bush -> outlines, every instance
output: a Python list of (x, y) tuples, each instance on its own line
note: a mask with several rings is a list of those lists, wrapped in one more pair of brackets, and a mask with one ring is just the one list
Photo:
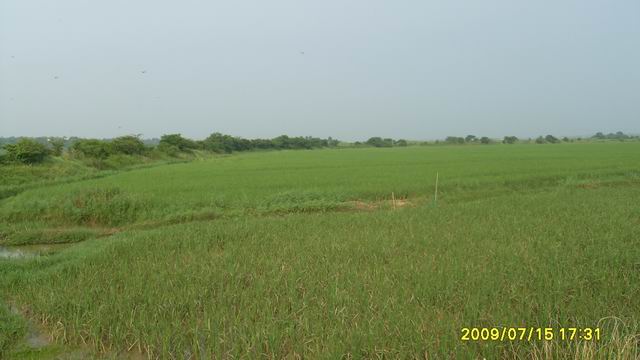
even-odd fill
[(446, 136), (445, 142), (449, 144), (464, 144), (465, 140), (465, 139), (461, 137), (449, 136), (447, 138)]
[(546, 135), (545, 137), (545, 141), (549, 143), (557, 143), (560, 141), (557, 138), (552, 135)]
[(121, 154), (117, 154), (110, 156), (106, 159), (100, 161), (99, 167), (103, 169), (120, 169), (135, 165), (141, 163), (144, 159), (139, 157)]
[(169, 156), (173, 157), (177, 157), (180, 153), (181, 152), (179, 148), (177, 146), (166, 143), (160, 143), (157, 147), (156, 149), (162, 153)]
[(15, 144), (8, 144), (3, 147), (7, 151), (6, 158), (9, 161), (17, 162), (25, 164), (32, 164), (42, 162), (49, 153), (49, 151), (46, 146), (31, 139), (22, 138)]
[(169, 134), (167, 135), (163, 135), (160, 140), (159, 144), (162, 148), (166, 148), (169, 146), (173, 146), (177, 148), (182, 152), (188, 151), (199, 148), (198, 143), (192, 140), (182, 137), (181, 134)]
[(112, 148), (114, 152), (127, 155), (139, 155), (143, 154), (146, 150), (144, 143), (136, 136), (124, 136), (113, 139), (112, 144)]
[(56, 138), (49, 141), (52, 148), (51, 153), (55, 156), (61, 156), (63, 152), (64, 148), (64, 139)]
[(251, 141), (237, 137), (226, 135), (219, 133), (213, 133), (203, 141), (203, 145), (204, 149), (210, 151), (220, 153), (231, 153), (234, 151), (242, 151), (251, 149), (252, 145)]
[(372, 137), (366, 141), (367, 144), (374, 147), (392, 147), (394, 142), (390, 139), (383, 139), (380, 137)]
[(84, 139), (76, 141), (72, 146), (72, 149), (76, 152), (84, 156), (99, 159), (106, 159), (110, 155), (114, 153), (112, 146), (112, 144), (104, 141), (93, 139)]

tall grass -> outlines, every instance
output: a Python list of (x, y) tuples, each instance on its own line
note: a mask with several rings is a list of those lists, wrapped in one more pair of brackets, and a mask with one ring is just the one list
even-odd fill
[[(473, 147), (416, 147), (385, 149), (352, 149), (253, 153), (133, 171), (102, 178), (27, 191), (0, 203), (0, 217), (12, 221), (45, 221), (49, 226), (64, 225), (119, 225), (175, 218), (194, 212), (262, 212), (319, 211), (340, 208), (348, 201), (374, 201), (390, 198), (392, 192), (399, 197), (424, 198), (432, 196), (436, 171), (441, 175), (439, 195), (442, 202), (466, 201), (513, 193), (522, 193), (552, 189), (556, 187), (593, 187), (636, 183), (640, 177), (640, 143), (605, 143), (599, 144), (526, 145)], [(117, 191), (122, 206), (95, 203), (96, 207), (77, 209), (68, 199), (103, 191)]]
[[(2, 215), (27, 222), (26, 213), (47, 226), (82, 223), (106, 226), (108, 221), (86, 221), (63, 212), (68, 200), (91, 198), (96, 209), (87, 214), (117, 214), (118, 224), (133, 225), (110, 237), (88, 240), (50, 256), (16, 261), (0, 261), (0, 288), (5, 299), (27, 308), (33, 319), (42, 323), (59, 343), (85, 344), (97, 354), (139, 353), (148, 358), (455, 358), (635, 358), (638, 354), (640, 299), (639, 243), (640, 219), (637, 146), (630, 144), (395, 149), (265, 153), (148, 169), (21, 194), (0, 204)], [(598, 342), (461, 342), (461, 327), (602, 327), (604, 340)], [(379, 207), (378, 211), (333, 211), (352, 198), (375, 202), (391, 193), (419, 200), (404, 208)], [(439, 207), (426, 206), (433, 188), (436, 170), (440, 173)], [(167, 225), (162, 219), (204, 220)], [(37, 211), (28, 209), (39, 200), (44, 204)], [(221, 216), (206, 217), (210, 209)]]

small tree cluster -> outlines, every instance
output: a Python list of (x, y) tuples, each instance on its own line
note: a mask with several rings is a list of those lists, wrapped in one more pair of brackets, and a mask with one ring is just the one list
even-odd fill
[(32, 139), (22, 138), (14, 144), (6, 144), (3, 148), (6, 152), (4, 159), (5, 162), (12, 162), (26, 164), (33, 164), (41, 162), (50, 154), (50, 150), (43, 144)]
[(204, 140), (200, 142), (201, 148), (208, 151), (219, 153), (228, 153), (255, 150), (291, 150), (308, 149), (334, 147), (338, 145), (338, 141), (331, 138), (325, 139), (310, 137), (290, 137), (286, 135), (282, 135), (271, 139), (246, 139), (218, 133), (213, 133)]
[(538, 144), (542, 144), (549, 143), (553, 144), (561, 142), (560, 140), (552, 135), (547, 135), (543, 137), (541, 136), (540, 135), (537, 139), (536, 137), (535, 143)]
[[(479, 143), (484, 144), (490, 144), (491, 142), (490, 138), (486, 137), (478, 137), (474, 135), (468, 135), (464, 137), (451, 136), (447, 136), (443, 143), (455, 145), (468, 144), (475, 144)], [(435, 144), (439, 144), (441, 142), (438, 140), (436, 140)]]
[(606, 139), (615, 140), (623, 140), (632, 139), (633, 137), (629, 135), (624, 134), (622, 131), (617, 131), (619, 132), (613, 133), (605, 134), (601, 132), (596, 133), (592, 138), (594, 139), (598, 139), (602, 140)]
[(105, 159), (113, 155), (143, 155), (149, 150), (140, 139), (138, 136), (131, 136), (124, 136), (113, 139), (110, 141), (94, 139), (79, 139), (74, 142), (71, 148), (74, 153), (85, 157), (99, 159)]
[[(369, 146), (378, 147), (393, 147), (395, 146), (404, 147), (408, 146), (408, 142), (406, 140), (402, 139), (395, 140), (391, 138), (371, 137), (364, 144)], [(355, 145), (363, 145), (359, 142), (356, 142)]]
[(445, 138), (445, 142), (448, 144), (464, 144), (465, 142), (465, 138), (452, 136), (448, 136)]
[(374, 137), (370, 137), (366, 142), (367, 145), (375, 147), (392, 147), (393, 145), (393, 139), (389, 138)]

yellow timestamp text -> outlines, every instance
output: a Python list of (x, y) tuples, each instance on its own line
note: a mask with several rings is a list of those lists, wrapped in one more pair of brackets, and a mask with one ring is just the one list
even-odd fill
[(597, 341), (601, 340), (601, 328), (596, 328), (586, 327), (582, 328), (578, 327), (561, 327), (557, 328), (549, 327), (466, 327), (461, 329), (461, 335), (460, 339), (463, 341), (551, 341), (555, 340), (568, 341), (575, 341), (579, 340), (588, 341)]

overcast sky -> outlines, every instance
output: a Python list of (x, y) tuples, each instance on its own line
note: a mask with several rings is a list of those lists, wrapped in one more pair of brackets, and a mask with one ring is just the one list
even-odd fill
[(379, 136), (414, 139), (434, 139), (449, 135), (534, 136), (550, 133), (556, 135), (589, 135), (598, 131), (640, 133), (640, 1), (636, 0), (466, 0), (385, 0), (286, 0), (224, 1), (102, 0), (0, 0), (0, 136), (63, 136), (104, 137), (140, 133), (147, 138), (175, 132), (200, 139), (215, 131), (246, 137), (273, 137), (281, 134), (327, 136), (350, 140)]

